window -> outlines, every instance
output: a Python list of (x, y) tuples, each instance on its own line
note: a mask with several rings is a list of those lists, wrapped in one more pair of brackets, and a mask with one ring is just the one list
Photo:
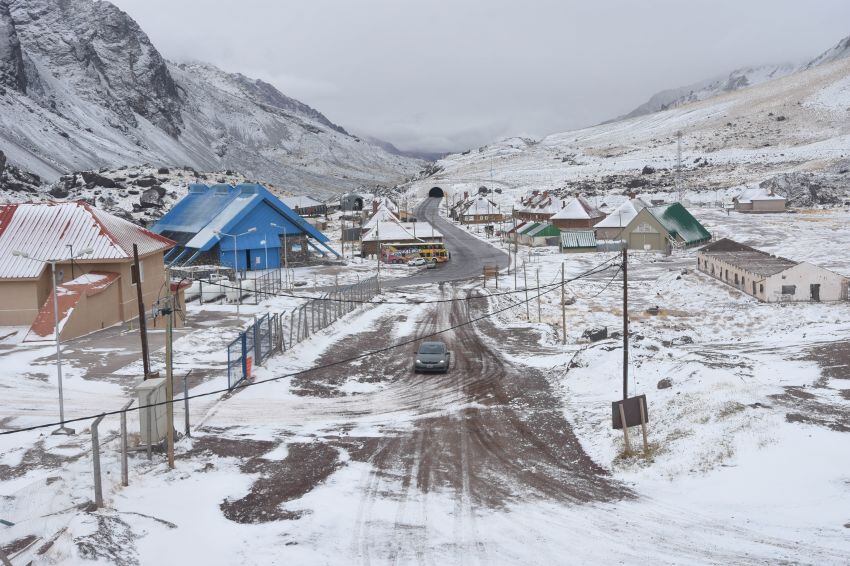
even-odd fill
[(784, 295), (795, 295), (796, 293), (796, 286), (794, 285), (782, 285), (781, 288), (781, 294)]
[(759, 286), (759, 291), (760, 293), (764, 293), (764, 286), (765, 285), (761, 284)]
[(736, 274), (734, 274), (734, 283), (737, 285), (739, 282), (738, 275)]

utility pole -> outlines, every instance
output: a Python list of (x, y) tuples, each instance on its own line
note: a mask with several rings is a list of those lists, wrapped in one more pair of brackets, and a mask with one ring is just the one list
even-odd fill
[(526, 267), (526, 263), (524, 260), (523, 265), (524, 284), (525, 290), (525, 303), (527, 316), (527, 320), (530, 320), (530, 311), (528, 295), (527, 274)]
[(148, 379), (150, 372), (149, 352), (146, 328), (146, 320), (143, 299), (140, 262), (139, 263), (138, 249), (137, 244), (133, 244), (133, 250), (134, 262), (132, 268), (132, 274), (135, 280), (136, 286), (137, 302), (139, 314), (139, 326), (141, 342), (144, 379)]
[(380, 218), (376, 223), (376, 235), (378, 244), (377, 263), (377, 274), (376, 278), (377, 288), (377, 292), (380, 293), (380, 266), (381, 260), (382, 244), (380, 238)]
[(541, 313), (541, 298), (540, 300), (541, 295), (540, 280), (540, 269), (538, 266), (536, 273), (537, 298), (537, 305), (538, 323), (542, 322)]
[[(173, 337), (174, 303), (171, 286), (171, 280), (170, 269), (166, 267), (167, 305), (163, 312), (167, 316), (166, 337), (166, 405), (167, 417), (167, 456), (169, 468), (174, 469), (174, 414), (173, 401), (174, 397), (173, 374)], [(184, 392), (184, 396), (189, 393)]]
[(562, 283), (561, 288), (562, 322), (562, 334), (563, 332), (562, 344), (566, 345), (566, 319), (565, 308), (566, 304), (565, 293), (565, 269), (564, 262), (562, 262), (561, 273), (561, 281)]
[(624, 246), (622, 255), (623, 285), (623, 399), (628, 399), (628, 368), (629, 364), (628, 341), (629, 325), (628, 308), (628, 264), (627, 247)]
[(677, 164), (676, 181), (677, 199), (680, 203), (682, 199), (681, 173), (682, 149), (681, 145), (682, 135), (682, 131), (677, 131), (676, 135), (677, 137)]

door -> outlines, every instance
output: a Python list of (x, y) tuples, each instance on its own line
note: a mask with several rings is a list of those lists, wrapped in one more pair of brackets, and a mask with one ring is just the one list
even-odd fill
[(811, 284), (810, 287), (811, 299), (814, 301), (819, 302), (820, 300), (820, 284)]
[(251, 254), (249, 249), (245, 250), (246, 257), (245, 266), (245, 270), (247, 271), (252, 269)]

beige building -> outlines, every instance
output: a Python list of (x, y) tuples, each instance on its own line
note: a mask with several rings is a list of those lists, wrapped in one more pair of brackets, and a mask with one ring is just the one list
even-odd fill
[(619, 238), (627, 243), (628, 249), (642, 251), (670, 254), (674, 248), (685, 248), (695, 246), (710, 241), (711, 235), (699, 221), (680, 203), (675, 203), (666, 205), (648, 207), (641, 209), (621, 232)]
[(734, 209), (739, 212), (762, 213), (781, 213), (786, 211), (786, 198), (781, 196), (760, 188), (753, 188), (751, 189), (746, 189), (738, 196), (733, 198)]
[(138, 317), (137, 292), (131, 272), (134, 244), (138, 246), (143, 300), (148, 310), (158, 298), (164, 297), (165, 279), (163, 253), (175, 245), (172, 241), (82, 202), (26, 203), (0, 206), (0, 326), (31, 326), (26, 340), (32, 341), (54, 339), (54, 321), (51, 260), (55, 260), (60, 324), (60, 339), (68, 339)]
[(697, 256), (699, 270), (764, 302), (840, 301), (848, 299), (848, 278), (820, 267), (804, 262), (798, 262), (770, 254), (731, 240), (724, 238), (701, 249)]

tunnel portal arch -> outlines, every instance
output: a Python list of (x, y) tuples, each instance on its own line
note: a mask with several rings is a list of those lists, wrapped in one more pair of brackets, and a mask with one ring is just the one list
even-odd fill
[(437, 186), (431, 188), (428, 194), (429, 197), (439, 198), (443, 198), (444, 196), (444, 191), (439, 187), (435, 187)]

